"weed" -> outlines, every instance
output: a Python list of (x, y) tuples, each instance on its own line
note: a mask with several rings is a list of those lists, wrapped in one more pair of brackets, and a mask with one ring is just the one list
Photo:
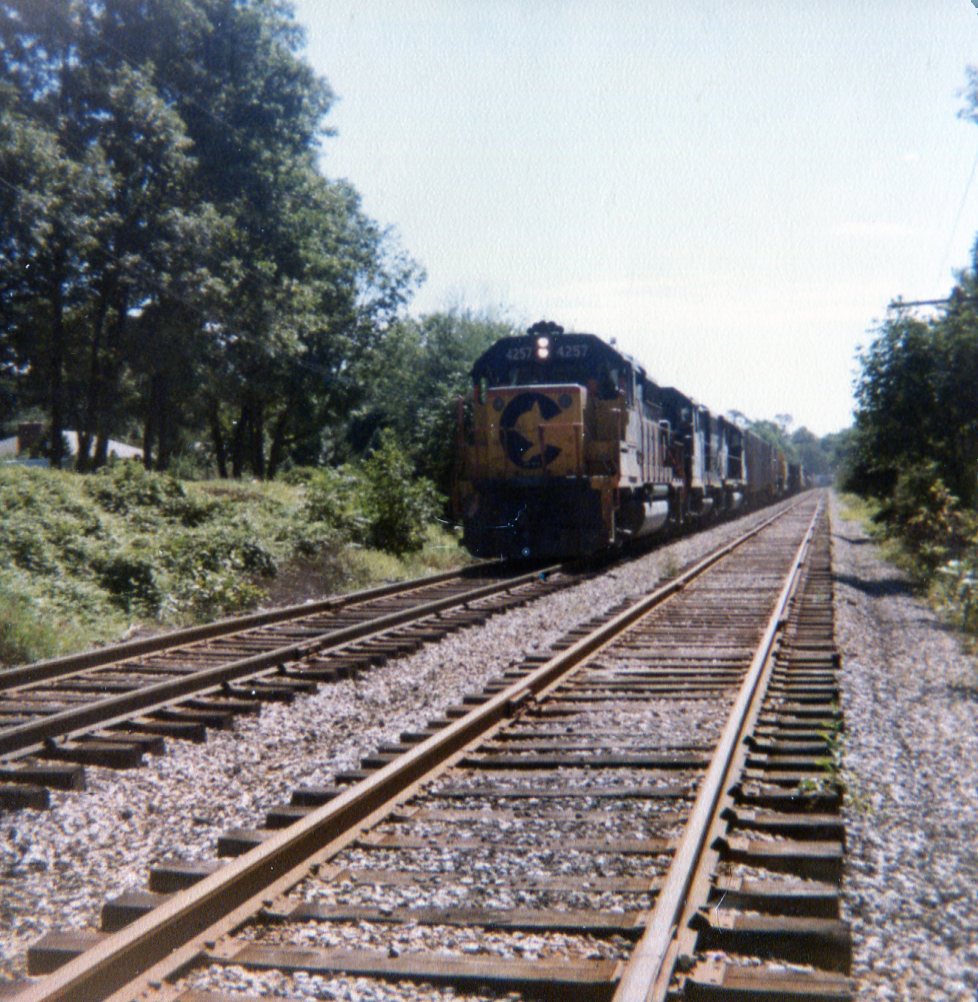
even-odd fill
[(858, 782), (857, 777), (844, 768), (845, 748), (845, 735), (841, 720), (837, 718), (830, 723), (822, 727), (819, 732), (825, 743), (825, 754), (815, 761), (823, 773), (817, 777), (804, 779), (799, 783), (799, 791), (804, 794), (815, 794), (837, 790), (841, 792), (847, 804), (859, 813), (870, 813), (870, 801)]
[[(321, 592), (432, 572), (468, 561), (453, 536), (429, 525), (409, 526), (408, 537), (416, 548), (401, 558), (380, 550), (350, 545), (351, 539), (365, 544), (382, 509), (363, 510), (364, 481), (359, 471), (292, 470), (288, 478), (295, 483), (181, 482), (128, 462), (86, 477), (67, 471), (14, 467), (0, 469), (0, 665), (16, 664), (118, 639), (135, 625), (192, 623), (246, 609), (261, 600), (269, 585), (280, 601), (290, 602), (289, 583), (301, 577), (304, 597), (314, 592), (318, 581)], [(274, 579), (281, 574), (287, 579), (279, 587)]]
[(668, 552), (665, 557), (662, 567), (662, 577), (667, 580), (671, 580), (679, 575), (680, 571), (679, 563), (674, 553)]

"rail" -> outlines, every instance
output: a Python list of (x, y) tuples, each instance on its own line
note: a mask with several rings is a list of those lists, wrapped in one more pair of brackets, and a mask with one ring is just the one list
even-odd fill
[[(366, 778), (197, 883), (91, 948), (17, 997), (20, 1002), (68, 1002), (74, 1000), (122, 1002), (158, 985), (204, 953), (220, 938), (307, 874), (311, 862), (322, 861), (352, 840), (354, 833), (379, 821), (398, 803), (459, 760), (473, 745), (546, 696), (577, 667), (657, 607), (683, 592), (692, 582), (787, 513), (782, 511), (696, 563), (693, 567), (618, 614), (536, 668), (382, 766)], [(639, 998), (661, 974), (667, 943), (685, 903), (693, 861), (702, 845), (716, 799), (730, 773), (730, 751), (741, 743), (744, 727), (743, 712), (755, 705), (817, 514), (792, 562), (792, 579), (784, 586), (721, 742), (722, 751), (697, 802), (692, 823), (677, 853), (677, 868), (660, 894), (650, 925), (622, 984), (623, 998)]]

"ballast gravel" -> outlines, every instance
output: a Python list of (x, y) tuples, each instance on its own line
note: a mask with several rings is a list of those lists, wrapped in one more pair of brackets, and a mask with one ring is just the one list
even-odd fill
[(321, 686), (316, 693), (287, 705), (269, 704), (260, 715), (238, 718), (233, 731), (209, 731), (205, 745), (168, 741), (166, 755), (147, 759), (145, 767), (125, 772), (88, 768), (88, 790), (71, 794), (53, 793), (51, 810), (0, 814), (0, 982), (25, 976), (27, 948), (47, 931), (97, 927), (103, 901), (128, 891), (145, 890), (150, 866), (167, 858), (214, 859), (218, 837), (230, 828), (261, 827), (266, 810), (287, 803), (296, 786), (329, 786), (338, 771), (358, 768), (360, 758), (437, 715), (532, 653), (543, 653), (575, 626), (650, 591), (656, 584), (775, 512), (770, 508), (670, 544), (594, 578), (462, 631), (352, 679)]
[(974, 1002), (978, 997), (978, 663), (963, 653), (958, 640), (925, 605), (914, 599), (902, 575), (880, 560), (877, 550), (856, 522), (846, 520), (835, 502), (832, 533), (837, 641), (843, 655), (842, 688), (846, 724), (844, 777), (848, 788), (845, 904), (854, 934), (854, 970), (860, 1002), (943, 1000), (947, 1002)]
[[(574, 626), (652, 587), (656, 582), (769, 514), (765, 511), (667, 546), (610, 573), (464, 631), (357, 678), (329, 685), (289, 706), (268, 705), (259, 717), (238, 719), (233, 732), (210, 732), (205, 746), (169, 741), (166, 754), (126, 774), (89, 768), (87, 792), (55, 795), (51, 811), (0, 814), (0, 981), (24, 976), (26, 948), (49, 929), (96, 927), (103, 900), (125, 891), (144, 889), (150, 865), (167, 857), (214, 858), (216, 838), (230, 827), (259, 827), (266, 810), (285, 802), (296, 786), (329, 785), (337, 771), (358, 767), (359, 758), (445, 709), (534, 650), (542, 652)], [(913, 598), (898, 574), (882, 562), (857, 524), (844, 520), (835, 506), (833, 526), (838, 641), (843, 651), (843, 699), (847, 722), (845, 779), (850, 792), (846, 910), (854, 932), (858, 1000), (941, 1000), (976, 1002), (978, 993), (978, 670), (935, 616)], [(368, 979), (255, 973), (227, 966), (195, 972), (186, 983), (249, 995), (349, 999), (467, 999), (467, 993), (404, 983), (386, 986)], [(405, 901), (392, 891), (389, 903), (395, 907)], [(365, 900), (379, 903), (377, 887)]]

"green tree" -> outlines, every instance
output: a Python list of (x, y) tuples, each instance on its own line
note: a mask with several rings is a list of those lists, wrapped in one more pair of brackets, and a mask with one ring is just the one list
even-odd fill
[(368, 522), (368, 542), (373, 546), (397, 554), (415, 551), (422, 547), (428, 525), (436, 515), (441, 501), (433, 484), (425, 478), (416, 476), (412, 462), (401, 447), (392, 429), (380, 431), (378, 445), (362, 466), (363, 490), (362, 506)]
[(823, 444), (824, 439), (820, 439), (806, 427), (800, 427), (793, 432), (790, 437), (790, 444), (807, 474), (811, 476), (821, 476), (828, 475), (832, 469), (832, 461)]
[[(7, 86), (3, 94), (8, 132), (0, 137), (0, 168), (11, 227), (7, 229), (0, 281), (7, 290), (14, 286), (15, 309), (6, 312), (4, 334), (18, 345), (24, 383), (37, 397), (46, 386), (52, 461), (61, 462), (61, 432), (68, 420), (81, 431), (80, 465), (87, 466), (90, 446), (94, 445), (94, 462), (104, 462), (108, 437), (124, 423), (129, 319), (176, 277), (173, 247), (202, 249), (207, 228), (194, 225), (192, 197), (188, 195), (189, 145), (179, 117), (159, 96), (145, 67), (133, 66), (99, 43), (99, 19), (113, 12), (93, 3), (10, 2), (0, 4), (0, 52)], [(21, 157), (25, 137), (29, 139), (29, 156)]]
[(4, 339), (20, 348), (11, 370), (49, 409), (54, 443), (68, 420), (81, 430), (83, 446), (94, 442), (93, 465), (103, 463), (109, 436), (141, 426), (147, 462), (164, 468), (181, 441), (209, 431), (220, 473), (267, 475), (288, 458), (321, 457), (328, 425), (363, 397), (361, 373), (373, 343), (407, 300), (420, 274), (391, 236), (366, 217), (351, 186), (324, 179), (316, 164), (333, 93), (299, 55), (303, 35), (287, 2), (273, 0), (0, 0), (0, 111), (0, 165), (5, 214), (0, 226), (0, 294), (5, 298)]
[(901, 475), (909, 469), (929, 465), (935, 475), (965, 507), (975, 504), (978, 473), (978, 356), (978, 316), (960, 291), (975, 286), (974, 272), (964, 274), (957, 296), (952, 296), (946, 314), (929, 322), (901, 316), (889, 318), (878, 330), (874, 341), (861, 357), (862, 371), (857, 388), (857, 412), (849, 486), (869, 496), (887, 498), (893, 495)]
[(450, 494), (454, 468), (459, 396), (464, 396), (470, 387), (470, 371), (477, 357), (498, 339), (518, 333), (513, 323), (491, 312), (479, 312), (457, 308), (416, 319), (405, 319), (391, 326), (372, 354), (369, 374), (370, 394), (350, 426), (350, 441), (355, 452), (368, 448), (380, 428), (390, 427), (408, 450), (419, 474), (432, 480), (442, 494)]

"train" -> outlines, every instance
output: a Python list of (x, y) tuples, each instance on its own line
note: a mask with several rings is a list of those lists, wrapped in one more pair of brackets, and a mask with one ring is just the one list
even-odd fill
[(805, 474), (776, 446), (728, 418), (714, 414), (677, 388), (658, 386), (638, 362), (595, 334), (567, 332), (555, 322), (541, 320), (521, 335), (502, 338), (487, 349), (472, 366), (472, 401), (459, 404), (457, 466), (453, 503), (463, 528), (463, 545), (476, 557), (532, 560), (597, 556), (636, 541), (664, 535), (773, 501), (801, 487)]

